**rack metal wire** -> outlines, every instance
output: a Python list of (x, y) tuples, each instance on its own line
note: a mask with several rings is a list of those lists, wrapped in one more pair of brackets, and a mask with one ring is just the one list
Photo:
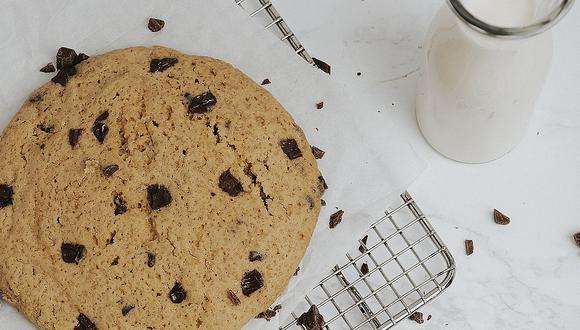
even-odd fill
[[(303, 302), (279, 330), (307, 329), (296, 324), (298, 317), (312, 305), (316, 305), (325, 321), (324, 329), (373, 329), (384, 330), (392, 327), (441, 294), (453, 281), (455, 274), (455, 263), (453, 257), (441, 239), (408, 192), (404, 192), (401, 196), (403, 202), (385, 212), (384, 216), (372, 224), (365, 237), (359, 239), (357, 246), (347, 253), (343, 263), (334, 267), (305, 298)], [(296, 53), (310, 63), (315, 63), (269, 0), (234, 0), (236, 4), (241, 6), (255, 19), (263, 23), (266, 28), (280, 37), (281, 41), (288, 43)]]

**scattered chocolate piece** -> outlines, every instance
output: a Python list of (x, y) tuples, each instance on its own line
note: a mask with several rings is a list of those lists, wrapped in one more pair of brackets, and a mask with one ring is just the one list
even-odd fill
[(367, 263), (363, 263), (361, 266), (361, 274), (364, 275), (368, 274), (369, 272), (369, 268)]
[(420, 312), (417, 311), (415, 312), (409, 316), (409, 319), (414, 321), (419, 324), (420, 324), (424, 323), (423, 316), (424, 315)]
[(267, 78), (263, 80), (261, 84), (262, 85), (266, 85), (271, 84), (271, 81)]
[(300, 267), (297, 267), (293, 275), (293, 276), (297, 276), (299, 271), (300, 271)]
[(151, 209), (156, 210), (169, 205), (172, 201), (171, 195), (169, 191), (165, 186), (157, 184), (147, 186), (147, 197), (148, 203)]
[(317, 103), (316, 102), (316, 107), (318, 110), (323, 109), (324, 106), (324, 102), (322, 101)]
[(227, 291), (227, 295), (232, 304), (236, 306), (239, 305), (240, 305), (241, 301), (240, 300), (237, 296), (233, 291), (228, 289)]
[(151, 73), (158, 72), (162, 72), (173, 66), (178, 63), (178, 59), (176, 58), (161, 58), (159, 59), (152, 59), (150, 63), (150, 71)]
[(75, 64), (75, 65), (80, 63), (90, 58), (89, 56), (83, 53), (79, 53), (76, 59)]
[(326, 63), (323, 61), (313, 57), (312, 59), (316, 67), (328, 74), (331, 74), (331, 66)]
[(112, 165), (108, 165), (102, 168), (102, 172), (105, 177), (111, 177), (115, 172), (119, 170), (119, 166), (115, 164), (110, 164)]
[(71, 129), (70, 128), (68, 137), (69, 141), (69, 145), (74, 148), (74, 147), (78, 142), (80, 136), (83, 130), (84, 129)]
[(261, 312), (254, 318), (261, 318), (267, 320), (265, 321), (269, 321), (276, 316), (277, 312), (271, 309), (270, 309), (265, 310), (267, 311)]
[(72, 76), (76, 75), (77, 71), (74, 67), (69, 67), (59, 70), (58, 73), (50, 80), (54, 83), (60, 84), (62, 87), (66, 86), (69, 80)]
[(263, 284), (263, 278), (261, 273), (255, 269), (254, 270), (244, 273), (243, 277), (241, 281), (241, 285), (242, 293), (246, 296), (250, 296), (254, 292), (262, 288)]
[(148, 29), (152, 32), (158, 32), (163, 29), (164, 25), (165, 25), (165, 21), (157, 18), (149, 18), (148, 23)]
[(170, 291), (169, 296), (171, 301), (176, 304), (183, 302), (186, 298), (187, 297), (187, 293), (179, 282), (176, 282), (174, 286)]
[(118, 265), (119, 261), (119, 258), (121, 257), (117, 256), (116, 256), (111, 263), (111, 266), (115, 266)]
[(361, 72), (357, 72), (357, 76), (361, 76), (363, 74)]
[(46, 133), (53, 133), (54, 129), (54, 126), (50, 125), (40, 124), (38, 124), (37, 127), (38, 128), (42, 131)]
[(96, 325), (85, 315), (86, 314), (80, 313), (77, 319), (78, 320), (78, 324), (74, 327), (74, 330), (97, 330), (97, 329)]
[(430, 320), (432, 317), (432, 315), (428, 315), (427, 320)]
[(147, 266), (151, 268), (154, 267), (155, 263), (156, 263), (156, 254), (152, 252), (147, 252)]
[(43, 100), (43, 95), (41, 94), (36, 94), (34, 95), (29, 98), (29, 102), (34, 103), (35, 103), (39, 102)]
[(465, 245), (466, 255), (468, 256), (472, 254), (473, 254), (474, 250), (473, 240), (465, 240)]
[(219, 187), (225, 192), (232, 197), (236, 197), (243, 191), (243, 187), (239, 180), (231, 174), (229, 169), (222, 173), (219, 178)]
[(502, 213), (496, 209), (494, 209), (494, 213), (493, 214), (495, 223), (501, 225), (508, 225), (510, 222), (510, 218)]
[(114, 211), (114, 215), (119, 215), (123, 214), (127, 212), (127, 208), (126, 203), (123, 199), (121, 195), (119, 194), (114, 197), (113, 202), (115, 207)]
[(51, 73), (57, 71), (52, 63), (49, 63), (40, 69), (40, 72), (47, 73)]
[(279, 144), (282, 150), (287, 156), (290, 160), (293, 160), (302, 157), (302, 153), (298, 146), (298, 145), (295, 139), (289, 138), (290, 139), (285, 139), (280, 141)]
[(133, 305), (127, 305), (122, 308), (122, 314), (123, 316), (127, 316), (131, 310), (132, 310), (136, 307)]
[(250, 251), (249, 254), (249, 261), (252, 262), (259, 261), (263, 261), (265, 258), (260, 252), (256, 251)]
[(344, 212), (343, 210), (339, 210), (331, 215), (330, 217), (329, 224), (329, 228), (332, 229), (336, 227), (342, 220), (342, 219)]
[(64, 47), (62, 47), (58, 49), (56, 56), (56, 67), (58, 70), (62, 70), (63, 68), (72, 67), (76, 64), (77, 55), (76, 52), (72, 49)]
[(3, 208), (13, 204), (13, 194), (14, 194), (12, 186), (5, 184), (0, 184), (0, 208)]
[(365, 253), (367, 250), (366, 246), (368, 238), (368, 235), (366, 235), (361, 239), (361, 243), (362, 243), (359, 247), (359, 252), (361, 253)]
[(322, 206), (326, 206), (327, 205), (325, 200), (323, 199), (320, 200)]
[[(578, 247), (580, 247), (580, 232), (579, 232), (573, 235), (573, 237), (575, 242)], [(2, 207), (1, 205), (0, 203), (0, 207)]]
[(106, 120), (108, 118), (109, 114), (109, 112), (107, 111), (105, 111), (99, 115), (95, 120), (95, 123), (101, 122)]
[(109, 129), (107, 125), (103, 122), (96, 122), (93, 127), (92, 130), (96, 138), (100, 144), (103, 144), (105, 139), (109, 131)]
[(325, 180), (321, 174), (318, 178), (319, 181), (318, 186), (319, 190), (321, 194), (325, 194), (324, 193), (328, 188), (328, 186)]
[(272, 310), (277, 312), (278, 310), (282, 309), (282, 305), (281, 304), (277, 304), (279, 305), (274, 306)]
[(61, 243), (61, 254), (62, 258), (65, 263), (73, 263), (78, 264), (83, 257), (85, 252), (85, 248), (84, 245), (71, 243)]
[(251, 164), (248, 164), (244, 169), (244, 174), (250, 178), (252, 183), (252, 184), (256, 184), (257, 180), (257, 176), (252, 172), (251, 168)]
[(317, 159), (322, 159), (325, 153), (326, 152), (322, 150), (315, 146), (312, 146), (311, 149), (313, 154), (316, 160)]
[(216, 103), (217, 105), (217, 99), (211, 91), (208, 91), (201, 94), (194, 96), (186, 96), (189, 102), (188, 107), (188, 112), (192, 114), (203, 114), (209, 112)]
[(307, 330), (323, 330), (325, 321), (322, 315), (320, 315), (319, 311), (316, 305), (312, 305), (308, 311), (304, 313), (299, 317), (297, 321), (297, 325), (302, 326)]

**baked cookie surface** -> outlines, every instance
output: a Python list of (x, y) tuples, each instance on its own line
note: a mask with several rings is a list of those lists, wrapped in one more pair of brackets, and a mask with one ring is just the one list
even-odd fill
[(316, 163), (304, 134), (273, 96), (231, 65), (209, 57), (191, 56), (163, 47), (123, 49), (86, 59), (74, 66), (75, 75), (65, 72), (33, 93), (5, 130), (0, 140), (0, 290), (5, 298), (42, 329), (236, 329), (264, 310), (282, 293), (304, 253), (318, 217), (322, 187)]

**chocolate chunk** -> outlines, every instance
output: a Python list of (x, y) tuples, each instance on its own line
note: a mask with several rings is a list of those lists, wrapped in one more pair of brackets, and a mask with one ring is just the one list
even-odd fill
[(74, 327), (74, 330), (97, 330), (97, 329), (96, 325), (85, 315), (86, 314), (80, 313), (77, 319), (78, 320), (78, 324)]
[(329, 228), (332, 229), (336, 227), (342, 220), (342, 216), (343, 218), (344, 211), (340, 210), (331, 215), (330, 217), (329, 224)]
[(420, 312), (417, 311), (415, 312), (409, 316), (409, 319), (414, 321), (419, 324), (420, 324), (424, 323), (423, 316), (424, 315)]
[(61, 243), (61, 254), (62, 258), (65, 263), (73, 263), (78, 264), (83, 257), (85, 253), (85, 249), (84, 245), (71, 243)]
[(326, 206), (327, 204), (325, 200), (323, 199), (321, 199), (320, 202), (321, 202), (321, 206)]
[(83, 129), (70, 129), (68, 138), (69, 140), (69, 145), (74, 148), (75, 145), (77, 144)]
[(262, 261), (266, 258), (260, 252), (256, 251), (250, 251), (249, 254), (249, 261), (252, 262), (258, 261)]
[(261, 84), (262, 85), (266, 85), (271, 84), (271, 81), (267, 78), (263, 80)]
[(510, 222), (510, 218), (502, 213), (496, 209), (494, 209), (494, 214), (493, 212), (494, 217), (494, 221), (496, 224), (503, 225), (508, 225)]
[(0, 184), (0, 208), (3, 208), (13, 204), (13, 190), (12, 186), (5, 184)]
[(96, 122), (93, 127), (92, 130), (94, 135), (100, 144), (103, 144), (106, 137), (109, 131), (109, 129), (107, 125), (103, 122)]
[(112, 165), (108, 165), (102, 168), (102, 172), (105, 177), (111, 177), (115, 172), (119, 170), (119, 166), (115, 164), (110, 164)]
[(174, 286), (170, 291), (169, 295), (170, 299), (173, 303), (178, 304), (182, 302), (186, 299), (187, 295), (187, 293), (179, 282), (176, 282)]
[(54, 129), (54, 126), (50, 125), (42, 124), (38, 124), (37, 127), (38, 128), (42, 131), (46, 133), (53, 133)]
[(161, 58), (159, 59), (152, 59), (150, 63), (150, 71), (151, 73), (158, 72), (162, 72), (173, 66), (178, 63), (178, 59), (176, 58)]
[(579, 232), (575, 234), (574, 233), (573, 238), (577, 246), (580, 247), (580, 232)]
[(194, 96), (188, 96), (187, 98), (189, 103), (188, 106), (188, 112), (192, 114), (202, 114), (211, 111), (212, 107), (217, 104), (217, 99), (211, 91), (208, 91), (201, 94)]
[(149, 206), (153, 210), (157, 210), (164, 207), (169, 205), (172, 201), (172, 197), (168, 189), (163, 185), (156, 184), (152, 184), (147, 187), (147, 198)]
[(72, 76), (76, 75), (77, 71), (74, 67), (68, 67), (58, 71), (58, 73), (50, 80), (54, 83), (61, 84), (59, 85), (66, 86), (68, 82)]
[(361, 243), (362, 243), (359, 247), (359, 252), (361, 253), (365, 253), (367, 250), (366, 246), (368, 238), (368, 234), (361, 239)]
[(279, 144), (282, 150), (287, 156), (290, 160), (293, 160), (302, 157), (302, 153), (298, 146), (298, 145), (295, 139), (289, 138), (290, 139), (285, 139), (280, 141)]
[(256, 291), (263, 287), (263, 278), (261, 273), (255, 269), (245, 273), (241, 281), (241, 286), (242, 292), (245, 296), (249, 296)]
[(74, 66), (76, 63), (77, 56), (76, 52), (72, 49), (64, 47), (62, 47), (57, 51), (56, 58), (56, 66), (58, 70), (65, 68)]
[(155, 263), (156, 263), (156, 254), (152, 252), (147, 252), (147, 266), (151, 268), (154, 267)]
[(269, 321), (276, 316), (277, 312), (271, 309), (267, 309), (266, 311), (262, 312), (259, 313), (255, 318), (259, 319), (260, 318), (264, 319), (267, 321)]
[(316, 67), (328, 74), (331, 74), (331, 66), (326, 63), (323, 61), (313, 57), (312, 59)]
[(326, 152), (320, 149), (315, 146), (312, 146), (311, 149), (313, 154), (316, 160), (317, 159), (322, 159), (325, 153)]
[(369, 267), (367, 263), (363, 263), (361, 266), (360, 270), (362, 275), (365, 275), (369, 273)]
[(76, 59), (75, 64), (75, 65), (80, 63), (90, 58), (89, 56), (83, 53), (79, 53)]
[(473, 254), (474, 250), (474, 245), (472, 240), (465, 240), (465, 245), (466, 255), (468, 256), (472, 254)]
[(304, 313), (299, 317), (297, 321), (297, 325), (302, 326), (307, 330), (323, 330), (325, 321), (322, 315), (320, 315), (319, 311), (316, 305), (312, 305), (308, 311)]
[(108, 118), (109, 114), (109, 112), (107, 111), (105, 111), (99, 115), (95, 120), (95, 123), (101, 122), (106, 120)]
[(219, 187), (225, 192), (232, 197), (238, 196), (243, 190), (243, 186), (237, 178), (233, 176), (229, 169), (222, 173), (219, 178)]
[(322, 101), (317, 103), (316, 102), (316, 107), (318, 110), (323, 109), (324, 106), (324, 102)]
[(49, 63), (40, 69), (40, 72), (47, 73), (51, 73), (57, 71), (52, 63)]
[(157, 18), (149, 18), (148, 25), (148, 29), (152, 32), (159, 32), (164, 27), (165, 23), (165, 21)]
[(123, 316), (127, 316), (135, 307), (134, 305), (127, 305), (122, 308), (122, 314)]
[(241, 301), (240, 300), (237, 296), (233, 291), (228, 289), (227, 292), (228, 299), (230, 300), (233, 305), (240, 305)]
[(322, 195), (328, 188), (328, 186), (325, 180), (321, 174), (318, 178), (318, 185), (319, 191)]
[(127, 208), (126, 203), (123, 199), (121, 195), (119, 194), (114, 197), (113, 202), (115, 207), (114, 211), (114, 215), (119, 215), (123, 214), (127, 212)]

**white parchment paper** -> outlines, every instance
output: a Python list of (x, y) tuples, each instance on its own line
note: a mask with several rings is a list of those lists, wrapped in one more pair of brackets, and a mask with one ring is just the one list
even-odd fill
[[(262, 320), (251, 321), (245, 328), (277, 328), (278, 321), (286, 318), (300, 299), (320, 280), (344, 253), (368, 227), (369, 223), (380, 216), (391, 198), (396, 197), (420, 172), (424, 166), (404, 141), (399, 141), (395, 130), (386, 122), (384, 132), (365, 132), (365, 117), (349, 99), (349, 91), (334, 83), (331, 77), (314, 68), (299, 57), (286, 45), (249, 18), (248, 14), (234, 4), (234, 0), (100, 0), (66, 1), (40, 0), (34, 1), (12, 0), (0, 0), (0, 125), (3, 129), (23, 102), (32, 91), (50, 79), (52, 75), (40, 73), (38, 69), (53, 60), (58, 47), (66, 46), (91, 55), (102, 53), (115, 49), (139, 45), (161, 45), (174, 48), (186, 53), (212, 56), (232, 63), (258, 82), (268, 77), (273, 83), (265, 87), (280, 101), (304, 130), (311, 144), (320, 147), (327, 152), (319, 165), (330, 188), (324, 197), (327, 202), (321, 213), (315, 233), (302, 263), (300, 274), (292, 279), (286, 292), (275, 302), (283, 305), (279, 317), (269, 322)], [(7, 303), (0, 305), (0, 329), (35, 329)], [(166, 20), (166, 26), (161, 32), (153, 33), (146, 28), (148, 17), (157, 17)], [(328, 229), (328, 216), (338, 208), (345, 211), (343, 222), (333, 230)], [(324, 100), (324, 109), (316, 110), (315, 103)]]

